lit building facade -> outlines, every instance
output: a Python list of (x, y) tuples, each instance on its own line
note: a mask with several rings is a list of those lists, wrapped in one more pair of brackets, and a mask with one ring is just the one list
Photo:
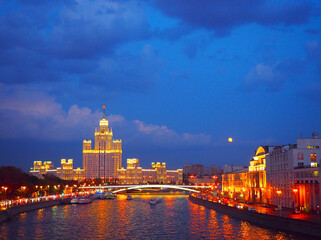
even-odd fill
[(91, 144), (92, 144), (91, 140), (83, 140), (83, 166), (85, 173), (85, 178), (94, 178), (113, 179), (117, 179), (118, 169), (121, 169), (122, 155), (122, 144), (121, 140), (113, 140), (113, 134), (112, 129), (109, 129), (109, 123), (105, 116), (105, 106), (104, 104), (103, 117), (99, 124), (99, 128), (95, 130), (95, 144), (93, 150)]
[(223, 174), (222, 177), (222, 189), (224, 196), (242, 201), (249, 201), (249, 197), (248, 184), (247, 178), (248, 168), (242, 168), (244, 169), (239, 169), (234, 171), (227, 174)]
[(257, 150), (255, 155), (251, 161), (250, 160), (250, 164), (247, 175), (248, 197), (249, 201), (256, 203), (268, 203), (267, 181), (266, 180), (266, 158), (273, 149), (273, 147), (265, 146), (260, 146)]
[(320, 192), (320, 176), (321, 144), (321, 140), (315, 132), (311, 138), (298, 138), (295, 144), (284, 145), (275, 147), (273, 152), (269, 156), (267, 167), (267, 179), (270, 189), (270, 198), (272, 204), (291, 208), (297, 207), (302, 209), (313, 210), (317, 210), (320, 205), (320, 201), (321, 197)]
[(166, 170), (166, 163), (152, 162), (152, 169), (142, 169), (139, 165), (139, 159), (133, 158), (135, 159), (127, 159), (127, 169), (122, 168), (118, 170), (118, 180), (120, 184), (140, 184), (151, 183), (174, 184), (181, 184), (183, 180), (183, 173), (182, 169), (172, 170)]
[(249, 167), (240, 166), (224, 165), (224, 173), (226, 173), (222, 175), (222, 189), (224, 196), (230, 197), (235, 199), (248, 201), (256, 203), (269, 203), (266, 176), (266, 158), (269, 154), (272, 151), (273, 147), (265, 146), (261, 146), (256, 150), (255, 154), (250, 162)]
[(30, 169), (30, 174), (37, 177), (42, 178), (44, 174), (52, 175), (56, 176), (64, 180), (73, 180), (80, 181), (84, 179), (84, 170), (79, 168), (75, 169), (73, 167), (73, 159), (61, 159), (61, 167), (59, 167), (55, 169), (53, 163), (49, 161), (44, 161), (42, 164), (42, 161), (34, 161), (34, 167)]

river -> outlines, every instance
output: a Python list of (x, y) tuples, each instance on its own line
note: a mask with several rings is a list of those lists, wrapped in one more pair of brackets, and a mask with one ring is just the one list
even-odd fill
[[(186, 195), (139, 195), (133, 196), (133, 200), (127, 201), (125, 195), (119, 195), (116, 200), (97, 200), (90, 204), (84, 205), (66, 205), (43, 209), (21, 214), (0, 225), (0, 239), (94, 239), (207, 239), (258, 239), (262, 240), (273, 239), (300, 239), (300, 238), (290, 234), (266, 229), (252, 225), (246, 222), (234, 219), (228, 216), (192, 203), (188, 200)], [(157, 198), (157, 204), (153, 206), (148, 203), (152, 197)]]

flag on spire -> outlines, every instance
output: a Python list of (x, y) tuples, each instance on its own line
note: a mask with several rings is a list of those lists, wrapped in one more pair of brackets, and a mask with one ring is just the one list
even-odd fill
[(105, 107), (107, 106), (103, 105), (103, 119), (105, 119)]

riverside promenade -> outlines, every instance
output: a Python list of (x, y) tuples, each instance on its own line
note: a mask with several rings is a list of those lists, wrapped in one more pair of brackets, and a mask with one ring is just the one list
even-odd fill
[(70, 198), (65, 198), (63, 199), (59, 199), (43, 201), (36, 202), (19, 205), (8, 208), (6, 210), (0, 211), (0, 224), (1, 224), (6, 221), (17, 215), (22, 213), (48, 207), (51, 207), (64, 204), (68, 204), (70, 202)]
[(306, 219), (296, 219), (287, 217), (268, 214), (264, 213), (260, 213), (256, 211), (249, 211), (245, 209), (238, 209), (238, 208), (222, 204), (198, 197), (192, 194), (188, 197), (190, 201), (195, 204), (201, 205), (207, 208), (212, 209), (230, 216), (237, 219), (246, 221), (252, 224), (264, 227), (283, 231), (291, 233), (300, 234), (313, 237), (320, 239), (321, 237), (321, 222), (305, 220)]

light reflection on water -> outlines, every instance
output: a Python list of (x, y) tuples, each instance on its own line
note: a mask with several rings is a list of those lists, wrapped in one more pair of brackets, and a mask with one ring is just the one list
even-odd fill
[[(177, 195), (173, 196), (150, 195), (146, 196), (134, 195), (131, 201), (126, 200), (126, 196), (118, 196), (118, 200), (99, 200), (87, 205), (69, 205), (43, 209), (27, 213), (22, 214), (1, 225), (0, 228), (0, 239), (103, 239), (245, 239), (258, 239), (262, 240), (275, 239), (299, 239), (299, 237), (284, 233), (265, 229), (252, 225), (246, 222), (233, 219), (228, 216), (192, 203), (188, 201), (187, 196), (181, 196)], [(148, 202), (153, 197), (157, 198), (156, 206), (151, 206)]]

